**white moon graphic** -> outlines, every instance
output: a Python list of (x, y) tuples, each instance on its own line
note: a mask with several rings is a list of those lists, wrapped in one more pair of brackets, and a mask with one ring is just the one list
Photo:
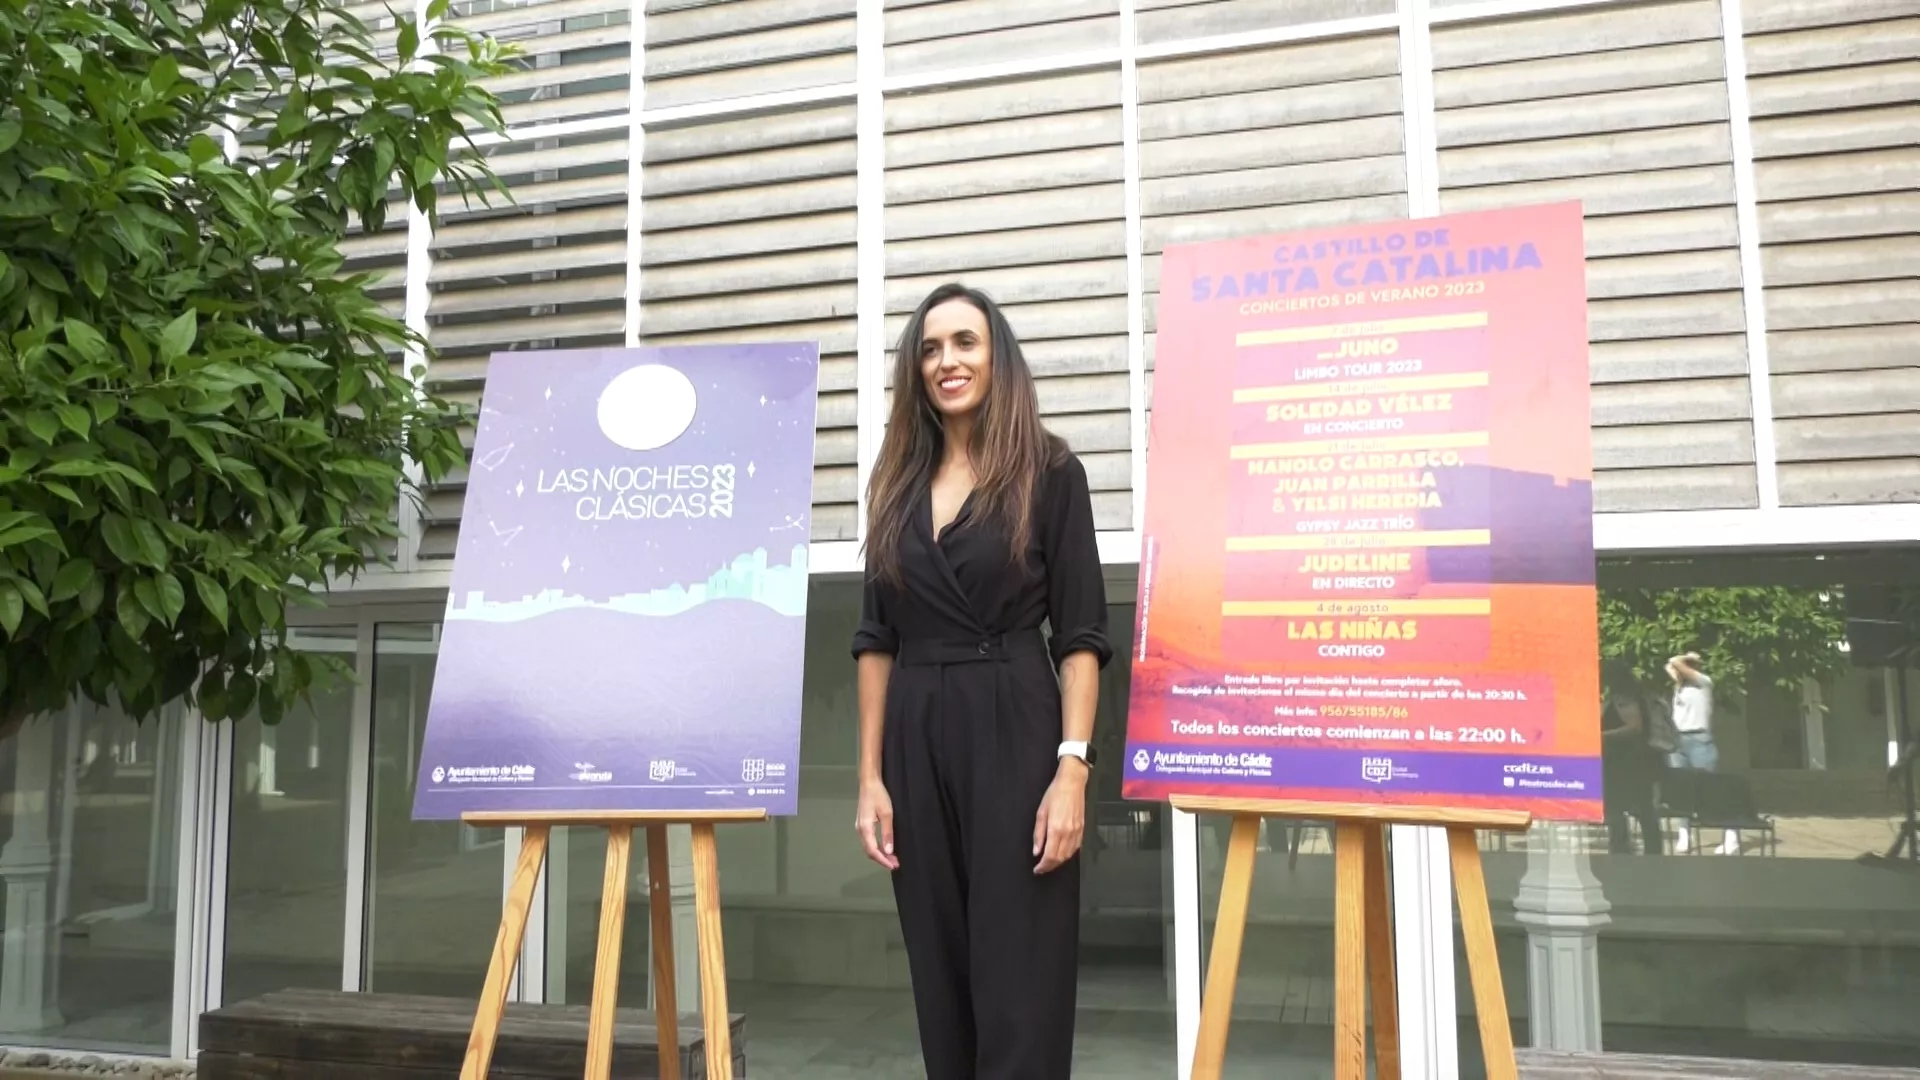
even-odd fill
[(697, 410), (697, 396), (693, 384), (681, 371), (664, 365), (648, 364), (629, 369), (612, 379), (598, 400), (597, 419), (602, 432), (615, 444), (632, 451), (654, 450), (673, 442), (690, 426)]

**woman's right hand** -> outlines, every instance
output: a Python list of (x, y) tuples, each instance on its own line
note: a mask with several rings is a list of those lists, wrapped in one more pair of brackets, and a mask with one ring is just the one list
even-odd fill
[(861, 781), (856, 813), (856, 828), (868, 858), (890, 871), (897, 870), (899, 865), (894, 849), (892, 802), (883, 782), (878, 777)]

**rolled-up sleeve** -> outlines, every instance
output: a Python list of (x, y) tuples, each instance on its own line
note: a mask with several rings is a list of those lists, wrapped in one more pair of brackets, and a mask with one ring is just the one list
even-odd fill
[(870, 572), (865, 577), (860, 621), (852, 640), (851, 651), (856, 660), (865, 653), (897, 654), (899, 637), (888, 616), (882, 584)]
[(1043, 508), (1042, 539), (1048, 584), (1048, 618), (1051, 630), (1050, 649), (1056, 667), (1074, 652), (1091, 652), (1103, 669), (1112, 657), (1103, 572), (1098, 552), (1088, 479), (1083, 464), (1072, 455), (1052, 471)]

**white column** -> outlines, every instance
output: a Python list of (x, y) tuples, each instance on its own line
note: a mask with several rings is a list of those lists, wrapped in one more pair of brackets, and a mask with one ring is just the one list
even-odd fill
[(1825, 743), (1824, 726), (1825, 709), (1821, 685), (1816, 679), (1806, 678), (1802, 680), (1802, 694), (1801, 711), (1806, 765), (1809, 770), (1822, 771), (1827, 770), (1827, 751)]
[(1403, 1080), (1457, 1080), (1459, 1075), (1450, 855), (1446, 832), (1440, 828), (1392, 825), (1390, 854)]
[(56, 1002), (57, 942), (51, 918), (54, 851), (49, 834), (49, 814), (52, 790), (55, 735), (59, 725), (52, 717), (29, 719), (16, 733), (16, 773), (9, 798), (14, 834), (0, 852), (0, 882), (5, 883), (5, 936), (0, 942), (0, 1032), (15, 1034), (48, 1030), (64, 1023)]
[(697, 917), (693, 880), (693, 859), (691, 851), (691, 826), (675, 825), (668, 828), (670, 904), (672, 914), (675, 981), (679, 1012), (683, 1015), (703, 1015), (699, 969)]
[(1610, 923), (1610, 908), (1581, 843), (1581, 825), (1539, 821), (1532, 826), (1527, 863), (1514, 903), (1517, 919), (1527, 930), (1529, 1021), (1533, 1046), (1566, 1051), (1599, 1051), (1602, 1047), (1598, 952), (1598, 931)]
[(277, 785), (277, 743), (278, 725), (270, 725), (261, 720), (259, 724), (257, 793), (261, 796), (277, 796), (282, 794)]
[(1903, 750), (1901, 726), (1901, 720), (1906, 704), (1902, 699), (1900, 682), (1896, 668), (1889, 666), (1882, 669), (1887, 735), (1887, 759), (1889, 768), (1898, 767)]

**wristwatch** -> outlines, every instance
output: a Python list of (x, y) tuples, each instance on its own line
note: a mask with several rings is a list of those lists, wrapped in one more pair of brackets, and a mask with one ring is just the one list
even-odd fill
[(1097, 751), (1089, 742), (1074, 740), (1062, 741), (1059, 746), (1057, 754), (1058, 758), (1075, 757), (1083, 761), (1090, 769), (1095, 765), (1097, 757)]

